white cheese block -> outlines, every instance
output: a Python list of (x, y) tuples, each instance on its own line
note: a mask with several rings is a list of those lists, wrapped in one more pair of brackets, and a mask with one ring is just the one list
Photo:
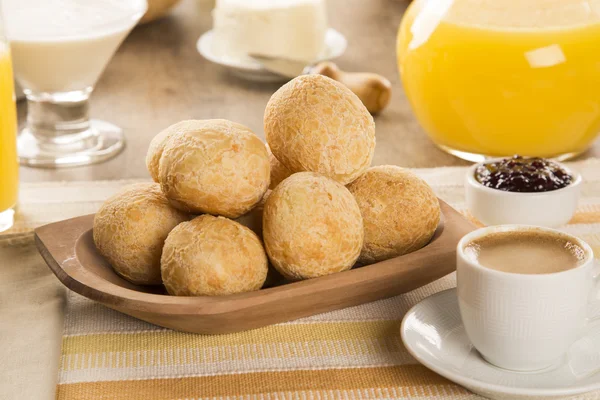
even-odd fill
[(270, 56), (304, 61), (308, 63), (316, 60), (323, 55), (325, 48), (325, 36), (328, 27), (325, 0), (217, 0), (213, 15), (213, 52), (223, 57), (241, 61), (248, 59), (248, 54), (254, 53)]

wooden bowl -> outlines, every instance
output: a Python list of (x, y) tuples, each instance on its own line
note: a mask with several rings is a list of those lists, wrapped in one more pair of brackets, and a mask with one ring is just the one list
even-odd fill
[(253, 292), (218, 297), (179, 297), (166, 295), (163, 286), (150, 287), (136, 286), (119, 277), (104, 258), (96, 250), (92, 236), (93, 214), (43, 226), (35, 230), (36, 244), (41, 254), (53, 272), (66, 287), (86, 297), (118, 311), (157, 325), (181, 331), (206, 334), (223, 334), (251, 329), (369, 302), (408, 292), (440, 278), (455, 270), (456, 266), (455, 248), (460, 238), (476, 228), (445, 202), (441, 202), (443, 218), (431, 242), (425, 247), (413, 253), (378, 263), (323, 277), (286, 284)]

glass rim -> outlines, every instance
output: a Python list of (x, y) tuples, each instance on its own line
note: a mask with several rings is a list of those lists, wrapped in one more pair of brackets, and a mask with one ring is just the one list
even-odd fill
[(92, 24), (80, 29), (76, 29), (70, 32), (61, 34), (36, 37), (35, 35), (31, 36), (27, 36), (20, 38), (14, 38), (10, 33), (8, 26), (5, 22), (7, 18), (5, 9), (2, 5), (2, 1), (0, 1), (0, 14), (3, 18), (0, 19), (0, 38), (3, 35), (6, 41), (13, 41), (11, 40), (26, 42), (32, 41), (41, 42), (50, 42), (72, 37), (83, 38), (101, 36), (107, 34), (113, 33), (113, 29), (101, 34), (96, 34), (88, 32), (92, 29), (104, 27), (114, 27), (115, 30), (127, 21), (134, 23), (130, 29), (138, 22), (148, 10), (148, 0), (134, 0), (132, 9), (126, 15)]

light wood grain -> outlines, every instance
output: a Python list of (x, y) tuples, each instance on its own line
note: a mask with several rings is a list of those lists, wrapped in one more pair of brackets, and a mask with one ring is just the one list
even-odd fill
[(197, 333), (216, 334), (241, 331), (369, 302), (407, 292), (438, 279), (455, 270), (456, 264), (455, 248), (461, 237), (475, 228), (471, 223), (445, 203), (441, 202), (443, 218), (433, 239), (426, 247), (410, 254), (375, 264), (327, 276), (294, 283), (288, 283), (254, 292), (218, 297), (179, 297), (165, 295), (161, 287), (145, 287), (133, 285), (117, 275), (95, 248), (92, 236), (93, 215), (84, 216), (44, 226), (35, 230), (38, 249), (53, 272), (66, 287), (82, 295), (113, 309), (157, 325), (177, 330)]
[[(263, 138), (263, 112), (270, 95), (278, 88), (279, 84), (263, 84), (246, 82), (230, 75), (226, 70), (203, 59), (196, 51), (196, 42), (201, 34), (211, 29), (212, 23), (210, 13), (214, 0), (181, 0), (168, 17), (136, 28), (126, 40), (107, 68), (92, 97), (92, 112), (94, 117), (108, 120), (124, 128), (128, 143), (124, 152), (115, 159), (100, 165), (61, 170), (20, 169), (22, 181), (73, 180), (92, 180), (149, 177), (144, 164), (144, 155), (152, 137), (170, 124), (187, 118), (226, 118), (246, 125)], [(327, 0), (331, 26), (345, 35), (349, 44), (346, 53), (335, 62), (345, 71), (367, 71), (380, 74), (391, 81), (393, 92), (389, 107), (376, 118), (377, 130), (377, 148), (373, 165), (394, 164), (406, 167), (434, 167), (450, 165), (467, 165), (467, 163), (445, 153), (432, 144), (414, 117), (401, 85), (397, 68), (395, 46), (397, 29), (408, 2), (401, 0)], [(600, 143), (593, 150), (583, 156), (600, 156)], [(25, 108), (22, 103), (19, 107), (20, 118), (23, 122)]]

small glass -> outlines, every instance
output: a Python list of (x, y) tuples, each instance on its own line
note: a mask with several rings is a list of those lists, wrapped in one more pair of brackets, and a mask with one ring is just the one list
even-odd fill
[(27, 121), (18, 138), (18, 152), (21, 164), (34, 167), (62, 167), (84, 165), (105, 161), (117, 155), (124, 147), (124, 137), (121, 128), (107, 122), (91, 119), (89, 115), (89, 98), (98, 79), (121, 43), (147, 10), (147, 0), (4, 0), (5, 12), (7, 19), (7, 33), (10, 43), (16, 77), (26, 96), (28, 108)]
[(16, 206), (18, 195), (18, 162), (16, 146), (17, 128), (17, 123), (12, 66), (10, 49), (4, 34), (4, 27), (1, 7), (0, 10), (0, 232), (7, 230), (13, 225), (14, 217), (14, 207)]

